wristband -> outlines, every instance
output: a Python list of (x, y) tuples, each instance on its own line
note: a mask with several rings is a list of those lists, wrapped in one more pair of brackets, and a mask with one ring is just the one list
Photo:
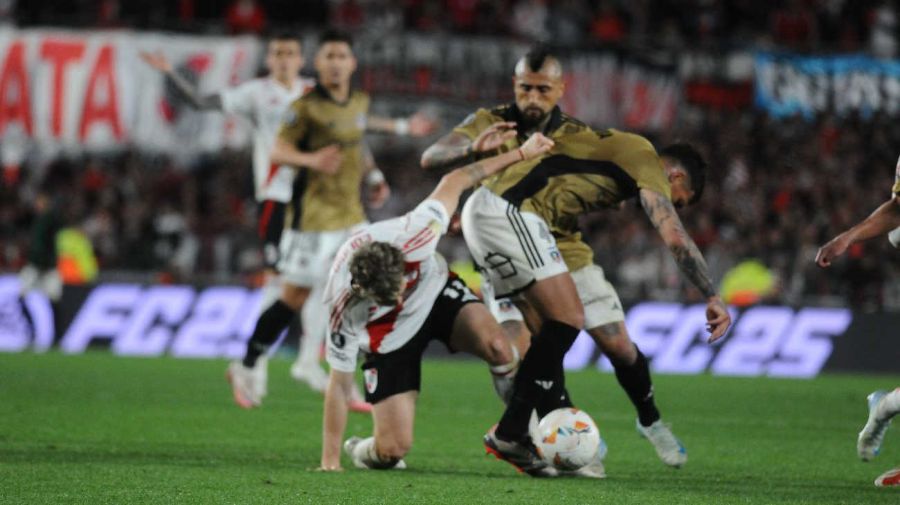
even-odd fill
[(366, 175), (365, 181), (367, 185), (371, 186), (375, 186), (385, 182), (385, 177), (383, 173), (378, 169), (376, 168), (369, 171)]
[(410, 129), (410, 125), (408, 119), (395, 119), (394, 122), (394, 132), (396, 135), (405, 136), (409, 134)]

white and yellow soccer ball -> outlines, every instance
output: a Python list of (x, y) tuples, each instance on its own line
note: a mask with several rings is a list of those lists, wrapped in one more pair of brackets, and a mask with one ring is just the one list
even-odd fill
[(576, 408), (561, 408), (548, 413), (539, 423), (535, 443), (545, 461), (560, 470), (573, 471), (589, 464), (597, 454), (601, 443), (600, 433), (594, 421), (587, 413)]

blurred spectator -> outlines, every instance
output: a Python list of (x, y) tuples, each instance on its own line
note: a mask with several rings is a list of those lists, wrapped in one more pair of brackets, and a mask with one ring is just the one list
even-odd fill
[(225, 20), (230, 33), (236, 34), (245, 33), (252, 33), (261, 34), (265, 28), (267, 23), (266, 14), (263, 8), (257, 0), (235, 0), (227, 9), (225, 13)]
[(776, 43), (796, 50), (807, 50), (814, 47), (817, 36), (817, 21), (812, 11), (805, 5), (803, 0), (788, 0), (785, 5), (777, 9), (772, 13), (771, 22), (771, 32)]
[(512, 9), (512, 28), (515, 34), (531, 41), (546, 41), (548, 37), (547, 23), (549, 14), (546, 0), (520, 0)]
[(623, 42), (627, 34), (627, 25), (623, 15), (611, 0), (601, 0), (592, 20), (590, 30), (591, 37), (598, 42), (602, 43), (617, 44)]
[(870, 47), (872, 52), (876, 57), (883, 58), (894, 58), (897, 54), (897, 31), (898, 27), (897, 10), (896, 2), (892, 0), (886, 0), (881, 2), (879, 6), (874, 9), (872, 15), (872, 23), (870, 35)]
[(350, 32), (360, 29), (365, 21), (365, 12), (363, 8), (357, 0), (339, 0), (331, 11), (331, 22), (334, 27), (345, 31)]

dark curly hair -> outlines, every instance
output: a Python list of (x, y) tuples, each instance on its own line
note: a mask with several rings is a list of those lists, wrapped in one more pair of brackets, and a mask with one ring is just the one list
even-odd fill
[(396, 247), (385, 242), (371, 242), (362, 246), (355, 252), (350, 261), (351, 286), (354, 293), (359, 296), (373, 300), (380, 305), (392, 306), (397, 303), (397, 299), (402, 293), (404, 285), (404, 271), (405, 263), (402, 251)]

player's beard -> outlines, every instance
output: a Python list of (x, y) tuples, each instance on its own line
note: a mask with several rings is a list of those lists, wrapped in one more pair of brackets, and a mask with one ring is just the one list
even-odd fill
[(543, 122), (547, 116), (547, 112), (545, 112), (537, 106), (529, 106), (520, 111), (523, 125), (527, 129), (533, 128)]

